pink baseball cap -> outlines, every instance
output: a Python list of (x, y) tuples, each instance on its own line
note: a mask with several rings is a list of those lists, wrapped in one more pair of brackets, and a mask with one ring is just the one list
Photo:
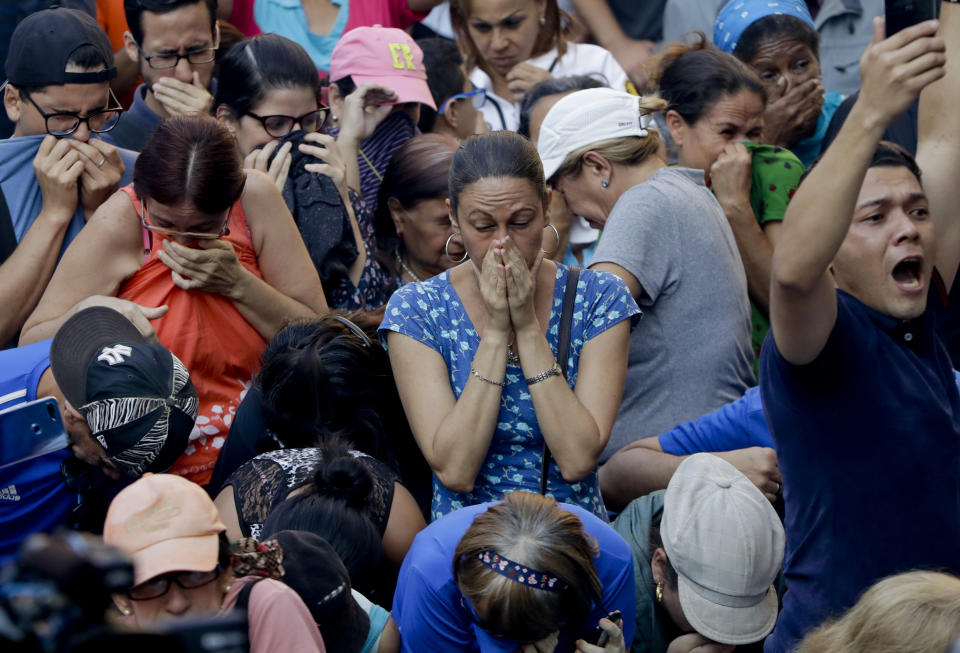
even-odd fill
[(422, 50), (406, 32), (396, 28), (385, 28), (378, 25), (371, 27), (357, 27), (344, 34), (334, 47), (330, 60), (330, 80), (335, 82), (349, 75), (357, 86), (367, 83), (379, 84), (396, 91), (398, 98), (397, 103), (418, 102), (437, 109), (427, 83), (427, 75), (424, 67)]
[(177, 475), (148, 473), (121, 491), (112, 501), (107, 512), (103, 537), (105, 542), (131, 556), (135, 568), (134, 585), (155, 577), (172, 571), (209, 571), (216, 566), (219, 555), (219, 533), (226, 531), (214, 503), (200, 486)]

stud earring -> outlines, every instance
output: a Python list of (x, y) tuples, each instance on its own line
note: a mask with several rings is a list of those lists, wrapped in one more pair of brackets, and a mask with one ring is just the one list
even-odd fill
[(541, 27), (546, 25), (546, 20), (545, 16), (541, 16), (539, 20), (539, 24)]
[(662, 604), (663, 600), (663, 583), (657, 583), (655, 591), (656, 601), (658, 604)]
[(601, 186), (602, 188), (606, 188), (609, 187), (609, 183), (606, 179), (602, 179), (601, 182)]
[(129, 608), (126, 608), (122, 609), (122, 614), (126, 616), (128, 616), (131, 614), (131, 610)]
[(224, 589), (225, 592), (229, 592), (231, 589), (232, 585), (228, 584), (227, 584)]

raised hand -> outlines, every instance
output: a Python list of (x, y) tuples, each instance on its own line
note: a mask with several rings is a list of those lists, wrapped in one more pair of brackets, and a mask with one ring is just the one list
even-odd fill
[(488, 249), (479, 271), (474, 264), (473, 269), (476, 275), (486, 314), (485, 331), (491, 329), (504, 333), (509, 332), (511, 321), (511, 314), (507, 294), (507, 280), (504, 266), (501, 259), (499, 241), (495, 240)]
[(316, 163), (309, 163), (304, 167), (307, 171), (328, 176), (338, 188), (343, 196), (347, 197), (346, 174), (346, 165), (337, 142), (332, 136), (316, 132), (307, 134), (304, 138), (304, 142), (299, 145), (299, 152), (311, 155), (320, 161)]
[(79, 180), (85, 169), (83, 155), (71, 143), (70, 139), (59, 139), (48, 134), (42, 141), (33, 162), (33, 167), (41, 192), (44, 214), (65, 224), (71, 220), (76, 210)]
[(532, 266), (528, 267), (519, 249), (511, 238), (507, 235), (500, 243), (498, 250), (503, 263), (506, 282), (506, 290), (511, 322), (516, 332), (529, 327), (539, 328), (537, 321), (535, 309), (535, 296), (537, 276), (544, 254), (542, 249), (538, 250), (536, 258)]
[(171, 77), (163, 77), (155, 82), (152, 87), (153, 94), (170, 116), (185, 116), (210, 113), (213, 106), (214, 98), (207, 89), (200, 81), (198, 72), (194, 70), (192, 83), (186, 83)]
[(537, 83), (552, 77), (550, 72), (542, 68), (523, 62), (516, 65), (505, 75), (508, 87), (512, 94), (515, 101), (520, 102), (529, 89)]
[(288, 142), (281, 146), (271, 161), (271, 155), (277, 147), (279, 141), (273, 140), (265, 145), (260, 149), (251, 151), (244, 159), (244, 167), (258, 170), (267, 174), (278, 188), (282, 191), (287, 180), (292, 160), (291, 155), (292, 143)]
[(782, 81), (768, 99), (764, 114), (763, 137), (765, 143), (789, 148), (798, 142), (811, 135), (811, 126), (814, 130), (824, 103), (824, 89), (819, 78), (814, 78), (805, 81), (784, 93), (786, 81)]
[(862, 82), (858, 102), (879, 124), (888, 125), (906, 110), (919, 95), (923, 88), (944, 76), (946, 59), (944, 39), (936, 36), (938, 21), (926, 21), (903, 30), (888, 38), (884, 38), (885, 25), (881, 18), (875, 18), (873, 39), (861, 58), (860, 65)]
[(372, 134), (381, 121), (391, 112), (397, 99), (397, 95), (393, 90), (381, 85), (370, 83), (365, 83), (360, 86), (352, 93), (345, 98), (343, 104), (343, 115), (339, 116), (340, 134), (343, 138), (349, 136), (361, 142)]
[(752, 158), (748, 150), (743, 144), (738, 142), (727, 145), (710, 168), (708, 184), (710, 184), (718, 201), (728, 215), (734, 210), (741, 211), (750, 208), (750, 193), (752, 181)]
[(89, 218), (93, 213), (116, 189), (125, 171), (125, 165), (116, 147), (98, 139), (92, 139), (87, 143), (70, 139), (70, 143), (81, 155), (81, 159), (84, 164), (83, 172), (79, 180), (81, 203), (85, 216)]
[(161, 261), (171, 269), (172, 280), (178, 287), (189, 290), (200, 290), (223, 295), (232, 298), (238, 287), (238, 283), (247, 272), (238, 259), (232, 244), (222, 239), (198, 241), (197, 248), (188, 247), (171, 240), (165, 239), (158, 255)]

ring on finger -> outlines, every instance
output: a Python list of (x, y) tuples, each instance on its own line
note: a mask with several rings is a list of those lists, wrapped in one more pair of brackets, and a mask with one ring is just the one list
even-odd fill
[(96, 164), (98, 168), (102, 167), (106, 162), (106, 158), (104, 157), (102, 157), (99, 163)]

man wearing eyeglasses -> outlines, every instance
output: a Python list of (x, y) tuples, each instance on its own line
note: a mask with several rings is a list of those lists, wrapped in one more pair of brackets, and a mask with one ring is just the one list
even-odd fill
[(14, 338), (40, 297), (61, 254), (97, 208), (132, 174), (135, 153), (123, 151), (100, 140), (99, 135), (117, 126), (122, 110), (109, 89), (109, 82), (116, 74), (110, 42), (94, 19), (86, 13), (66, 8), (54, 8), (33, 13), (18, 25), (12, 37), (6, 63), (7, 82), (3, 91), (4, 107), (15, 125), (14, 137), (0, 141), (0, 190), (6, 206), (0, 205), (0, 241), (8, 245), (0, 255), (0, 347)]
[(133, 102), (121, 125), (110, 134), (109, 140), (118, 146), (137, 151), (142, 149), (163, 118), (210, 113), (213, 107), (213, 97), (209, 89), (214, 68), (215, 55), (219, 44), (219, 30), (216, 23), (217, 0), (123, 0), (128, 29), (124, 36), (124, 48), (128, 57), (137, 63), (144, 83), (135, 90)]

